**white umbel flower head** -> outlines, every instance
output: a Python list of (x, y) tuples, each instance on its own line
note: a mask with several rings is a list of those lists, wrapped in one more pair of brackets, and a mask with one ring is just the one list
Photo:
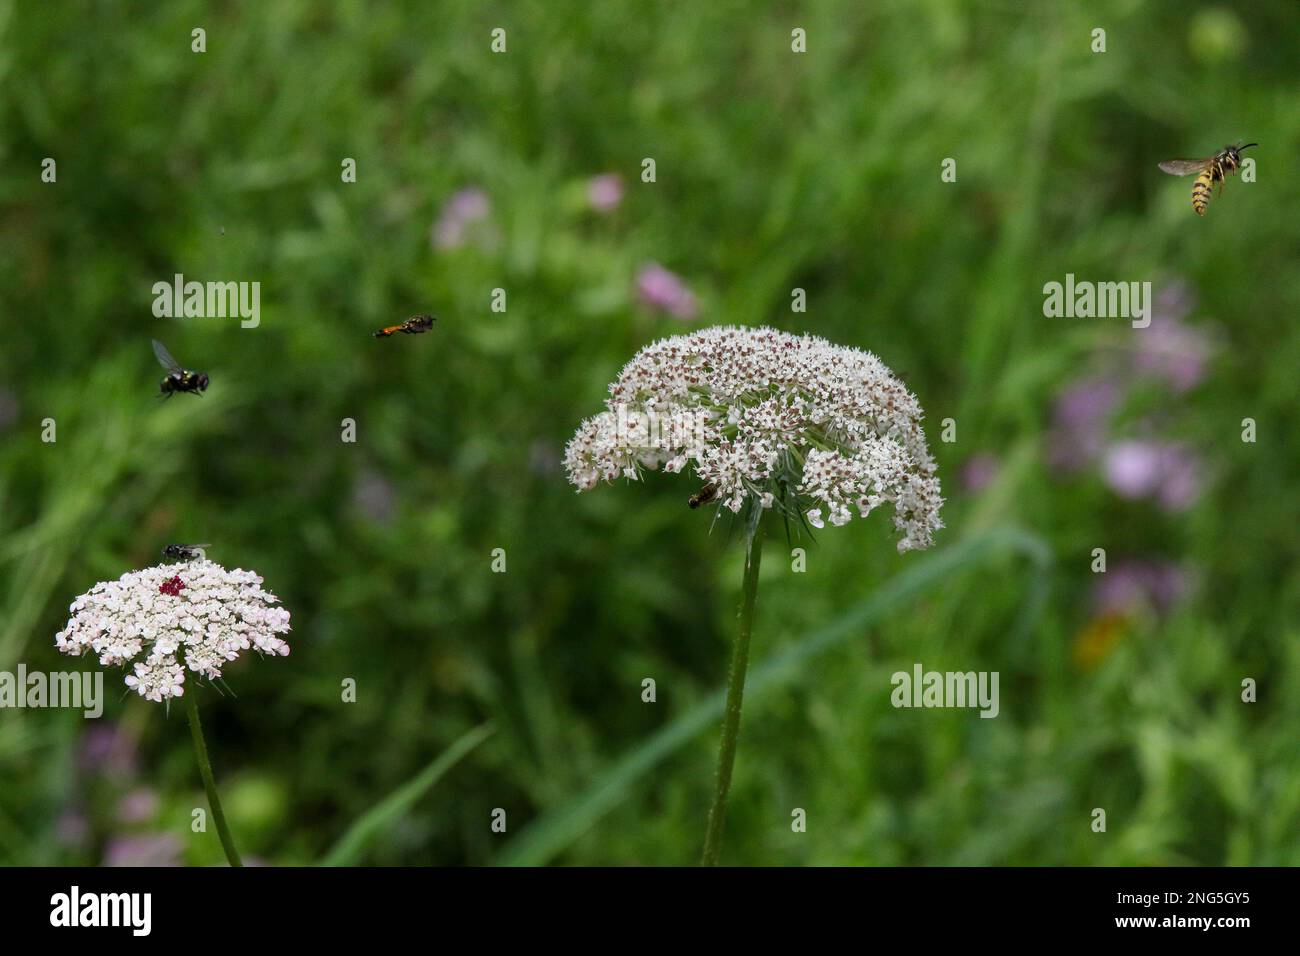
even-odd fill
[(801, 511), (812, 526), (847, 524), (855, 510), (864, 517), (882, 503), (893, 505), (899, 552), (931, 546), (934, 532), (942, 527), (940, 487), (921, 426), (923, 413), (916, 399), (875, 355), (809, 335), (795, 335), (768, 328), (714, 327), (656, 342), (639, 351), (611, 386), (606, 411), (584, 421), (566, 448), (565, 463), (570, 481), (582, 492), (621, 476), (636, 480), (642, 468), (679, 472), (689, 464), (721, 504), (738, 513), (747, 502), (765, 509), (781, 503)]
[(279, 599), (262, 589), (262, 577), (251, 571), (226, 569), (204, 558), (174, 565), (160, 565), (124, 574), (117, 581), (100, 582), (70, 605), (71, 619), (54, 638), (59, 651), (73, 655), (94, 652), (103, 666), (135, 664), (124, 682), (147, 700), (159, 701), (183, 695), (186, 670), (213, 680), (221, 676), (221, 667), (247, 649), (280, 656), (288, 655), (290, 646), (277, 636), (290, 630), (288, 610), (275, 606)]

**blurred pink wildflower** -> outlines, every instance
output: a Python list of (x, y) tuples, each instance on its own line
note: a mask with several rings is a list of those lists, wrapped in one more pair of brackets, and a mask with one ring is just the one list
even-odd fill
[(457, 191), (445, 202), (438, 219), (433, 226), (431, 238), (434, 247), (441, 250), (455, 249), (465, 245), (471, 226), (487, 219), (492, 208), (487, 193), (475, 186)]
[(587, 193), (588, 201), (592, 209), (602, 214), (612, 212), (621, 204), (624, 192), (622, 179), (617, 173), (606, 173), (592, 177), (587, 183)]
[(695, 317), (698, 311), (698, 305), (695, 297), (677, 275), (658, 264), (651, 262), (641, 268), (636, 277), (636, 291), (639, 299), (643, 304), (668, 313), (679, 319), (689, 320)]

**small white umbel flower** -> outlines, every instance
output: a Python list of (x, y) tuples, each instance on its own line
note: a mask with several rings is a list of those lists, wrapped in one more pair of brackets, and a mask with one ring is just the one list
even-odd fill
[(565, 463), (570, 480), (581, 492), (621, 476), (636, 480), (642, 468), (679, 472), (689, 464), (706, 487), (691, 498), (692, 506), (715, 499), (735, 513), (748, 504), (765, 509), (778, 505), (802, 514), (813, 527), (847, 524), (855, 511), (864, 517), (881, 504), (892, 504), (899, 552), (929, 547), (942, 523), (940, 486), (921, 426), (924, 413), (913, 395), (875, 355), (809, 335), (794, 335), (769, 328), (715, 327), (655, 342), (638, 352), (611, 386), (606, 411), (584, 421), (566, 448)]
[(133, 671), (124, 681), (142, 697), (158, 702), (183, 695), (187, 670), (213, 680), (220, 677), (223, 665), (250, 649), (282, 657), (289, 653), (289, 645), (277, 635), (290, 631), (290, 613), (278, 605), (278, 598), (261, 588), (262, 578), (253, 572), (237, 569), (230, 571), (207, 559), (155, 566), (124, 574), (117, 581), (101, 582), (71, 603), (69, 621), (54, 639), (59, 650), (73, 656), (93, 652), (104, 666), (133, 664)]

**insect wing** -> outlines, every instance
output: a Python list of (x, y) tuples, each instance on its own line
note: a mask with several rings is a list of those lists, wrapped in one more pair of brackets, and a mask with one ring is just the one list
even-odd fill
[(154, 354), (162, 366), (170, 372), (178, 372), (183, 371), (182, 367), (176, 361), (161, 342), (153, 338), (152, 342)]
[(1191, 160), (1187, 159), (1178, 159), (1158, 163), (1159, 168), (1168, 174), (1178, 176), (1182, 176), (1200, 173), (1211, 163), (1210, 159)]
[(204, 544), (170, 544), (164, 550), (165, 556), (189, 560), (194, 558), (205, 559), (205, 551), (212, 546), (205, 542)]

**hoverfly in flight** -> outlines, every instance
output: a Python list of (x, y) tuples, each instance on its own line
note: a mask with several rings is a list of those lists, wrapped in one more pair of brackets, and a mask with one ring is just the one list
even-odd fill
[(211, 546), (210, 544), (170, 544), (163, 549), (163, 557), (187, 561), (196, 559), (205, 560), (205, 549)]
[(209, 386), (209, 377), (204, 373), (191, 371), (180, 366), (163, 345), (157, 339), (152, 340), (154, 353), (158, 360), (168, 372), (167, 376), (161, 380), (160, 387), (163, 398), (170, 398), (173, 393), (184, 392), (200, 395)]
[(410, 317), (400, 324), (386, 327), (373, 333), (373, 337), (380, 338), (388, 337), (399, 331), (406, 334), (417, 334), (430, 330), (436, 317), (429, 314), (421, 314)]
[(1195, 160), (1179, 159), (1159, 163), (1159, 168), (1166, 173), (1177, 176), (1198, 174), (1192, 188), (1192, 205), (1198, 216), (1203, 216), (1210, 199), (1213, 185), (1218, 184), (1221, 192), (1226, 177), (1236, 172), (1241, 164), (1240, 152), (1259, 144), (1251, 143), (1245, 145), (1227, 146), (1218, 153), (1208, 158)]

